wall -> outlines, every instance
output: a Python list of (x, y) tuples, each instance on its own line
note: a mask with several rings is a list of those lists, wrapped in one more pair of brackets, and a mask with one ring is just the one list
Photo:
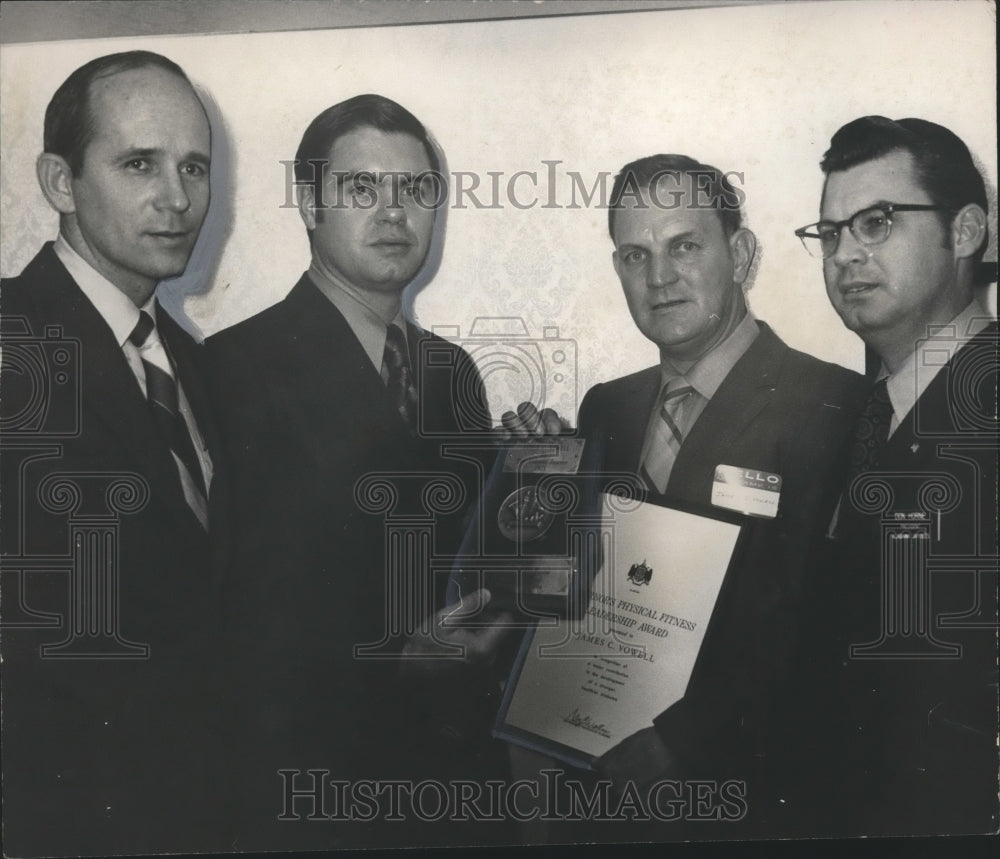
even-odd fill
[[(308, 264), (308, 243), (296, 209), (287, 206), (286, 167), (308, 122), (330, 104), (360, 92), (378, 92), (400, 101), (422, 119), (443, 147), (451, 170), (478, 174), (489, 191), (487, 172), (500, 172), (501, 192), (516, 171), (536, 171), (537, 195), (524, 175), (516, 182), (523, 210), (501, 195), (500, 208), (450, 207), (441, 263), (428, 285), (409, 296), (420, 324), (466, 338), (476, 317), (522, 317), (529, 333), (574, 340), (578, 363), (575, 399), (594, 383), (653, 363), (657, 350), (633, 328), (611, 262), (604, 207), (572, 206), (570, 170), (591, 186), (601, 173), (613, 174), (625, 161), (658, 151), (686, 153), (744, 175), (748, 221), (759, 237), (761, 256), (750, 304), (793, 346), (856, 369), (862, 365), (861, 348), (827, 305), (819, 264), (805, 253), (791, 230), (816, 218), (821, 182), (818, 162), (835, 128), (858, 115), (921, 116), (948, 125), (982, 158), (991, 185), (996, 185), (996, 100), (994, 6), (976, 2), (818, 3), (300, 32), (109, 39), (5, 46), (0, 55), (2, 126), (0, 171), (0, 268), (5, 276), (17, 273), (58, 226), (36, 186), (33, 164), (41, 145), (42, 114), (54, 89), (76, 66), (103, 53), (140, 47), (164, 53), (179, 62), (215, 103), (225, 123), (216, 129), (213, 213), (186, 277), (166, 289), (204, 335), (215, 332), (281, 299)], [(491, 375), (491, 402), (496, 413), (538, 389), (509, 368)]]

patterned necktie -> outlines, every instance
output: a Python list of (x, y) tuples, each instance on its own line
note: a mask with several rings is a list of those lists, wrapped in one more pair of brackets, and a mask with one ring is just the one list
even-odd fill
[(668, 383), (661, 396), (658, 417), (653, 429), (653, 437), (649, 445), (642, 467), (642, 475), (651, 490), (664, 493), (680, 447), (685, 439), (680, 427), (682, 407), (694, 390), (683, 377), (677, 377)]
[(153, 318), (145, 311), (141, 311), (139, 321), (128, 339), (139, 349), (146, 380), (146, 394), (162, 437), (173, 454), (179, 471), (183, 470), (187, 473), (180, 476), (183, 484), (185, 475), (190, 480), (195, 498), (187, 498), (202, 525), (207, 524), (207, 491), (201, 466), (186, 423), (179, 410), (178, 390), (171, 361), (160, 338), (151, 336), (155, 329)]
[(893, 411), (887, 388), (887, 379), (883, 379), (876, 383), (869, 395), (856, 425), (851, 450), (848, 485), (860, 474), (870, 470), (876, 465), (879, 452), (888, 440)]
[(401, 329), (396, 324), (388, 324), (383, 360), (387, 372), (386, 387), (394, 407), (412, 435), (416, 433), (417, 393), (408, 358), (405, 338)]

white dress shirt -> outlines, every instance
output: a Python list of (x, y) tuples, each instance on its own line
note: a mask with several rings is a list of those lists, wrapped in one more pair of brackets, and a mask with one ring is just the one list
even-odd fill
[[(140, 318), (140, 309), (123, 293), (81, 257), (60, 234), (54, 245), (54, 251), (71, 276), (108, 326), (121, 349), (142, 393), (146, 398), (146, 377), (139, 348), (132, 344), (129, 338)], [(175, 378), (178, 391), (178, 406), (194, 445), (206, 487), (210, 487), (213, 474), (213, 464), (180, 380)], [(186, 499), (193, 510), (200, 502), (192, 503), (191, 493), (198, 491), (179, 459), (175, 455)], [(142, 309), (156, 319), (155, 294)], [(155, 328), (148, 338), (153, 342), (153, 349), (164, 349)]]

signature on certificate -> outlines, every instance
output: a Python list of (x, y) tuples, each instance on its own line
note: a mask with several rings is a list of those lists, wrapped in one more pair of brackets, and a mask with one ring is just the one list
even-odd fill
[(581, 715), (578, 708), (574, 708), (572, 712), (563, 717), (564, 722), (571, 725), (594, 733), (605, 738), (610, 738), (611, 734), (603, 723), (595, 723), (589, 715)]

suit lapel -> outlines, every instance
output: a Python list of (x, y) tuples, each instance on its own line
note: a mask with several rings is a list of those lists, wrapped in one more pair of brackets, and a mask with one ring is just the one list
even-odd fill
[[(356, 425), (370, 428), (373, 433), (383, 434), (398, 425), (399, 438), (409, 438), (391, 405), (380, 375), (342, 314), (307, 277), (303, 277), (284, 300), (284, 316), (291, 345), (283, 356), (276, 356), (275, 360), (288, 360), (292, 366), (286, 367), (282, 377), (308, 386), (298, 392), (301, 404), (307, 404), (309, 412), (304, 424), (311, 439), (316, 440), (316, 427), (328, 426), (331, 415), (351, 415)], [(302, 406), (290, 401), (289, 406), (296, 409)], [(331, 439), (320, 439), (324, 445)]]
[[(456, 409), (469, 408), (471, 404), (455, 401), (457, 397), (470, 396), (472, 392), (462, 389), (462, 383), (470, 380), (456, 379), (455, 374), (460, 370), (456, 364), (448, 364), (450, 372), (442, 372), (442, 367), (429, 356), (440, 347), (447, 348), (438, 341), (437, 345), (432, 343), (434, 336), (407, 321), (407, 348), (418, 400), (418, 425), (422, 423), (422, 428), (432, 432), (455, 431), (459, 425), (457, 420), (449, 421), (443, 426), (440, 421), (441, 416), (453, 414)], [(386, 401), (394, 419), (402, 429), (402, 424), (387, 394)]]
[(686, 495), (701, 484), (706, 470), (723, 463), (708, 461), (712, 455), (732, 447), (768, 405), (778, 384), (782, 363), (789, 350), (765, 323), (759, 322), (760, 330), (758, 336), (726, 377), (685, 439), (681, 447), (668, 484), (668, 494)]
[[(993, 323), (973, 338), (954, 354), (948, 364), (939, 371), (882, 449), (879, 455), (878, 468), (909, 468), (936, 460), (940, 441), (954, 439), (958, 433), (972, 433), (981, 428), (961, 427), (956, 419), (959, 410), (953, 400), (956, 381), (968, 382), (972, 377), (968, 372), (968, 361), (977, 361), (986, 358), (982, 366), (995, 365), (997, 324)], [(983, 402), (980, 407), (983, 414), (990, 414), (995, 407), (995, 388), (992, 392), (992, 401)], [(994, 357), (988, 357), (983, 350), (984, 345), (990, 345)]]
[(382, 380), (346, 320), (340, 312), (307, 277), (303, 277), (284, 300), (286, 317), (293, 341), (294, 361), (307, 366), (306, 378), (315, 383), (319, 392), (337, 389), (341, 381), (351, 379), (362, 381), (361, 388), (367, 388), (376, 381)]
[(99, 422), (112, 434), (134, 462), (142, 464), (136, 468), (152, 483), (151, 503), (161, 500), (176, 511), (179, 504), (183, 514), (193, 517), (184, 500), (175, 465), (167, 447), (162, 443), (150, 408), (122, 351), (105, 321), (70, 276), (53, 251), (51, 245), (46, 245), (25, 275), (33, 278), (32, 295), (40, 318), (48, 325), (60, 326), (64, 337), (76, 339), (80, 345), (81, 394), (82, 398), (81, 433), (85, 439), (94, 430), (86, 424), (91, 420)]
[(618, 405), (624, 413), (608, 416), (610, 429), (607, 435), (607, 465), (609, 470), (639, 473), (640, 461), (650, 414), (655, 406), (661, 385), (661, 373), (659, 365), (633, 375)]
[[(936, 439), (925, 439), (926, 445), (921, 445), (916, 433), (913, 409), (905, 417), (896, 430), (881, 449), (878, 455), (877, 467), (881, 469), (901, 468), (914, 465), (923, 459), (919, 455), (923, 446), (925, 452), (936, 449)], [(922, 408), (947, 409), (948, 405), (945, 397), (940, 396), (939, 386), (943, 392), (944, 386), (939, 384), (944, 371), (935, 378), (922, 397)]]
[(426, 381), (424, 372), (422, 342), (431, 336), (410, 322), (406, 320), (406, 335), (408, 356), (413, 379), (418, 391), (419, 396), (423, 395)]

